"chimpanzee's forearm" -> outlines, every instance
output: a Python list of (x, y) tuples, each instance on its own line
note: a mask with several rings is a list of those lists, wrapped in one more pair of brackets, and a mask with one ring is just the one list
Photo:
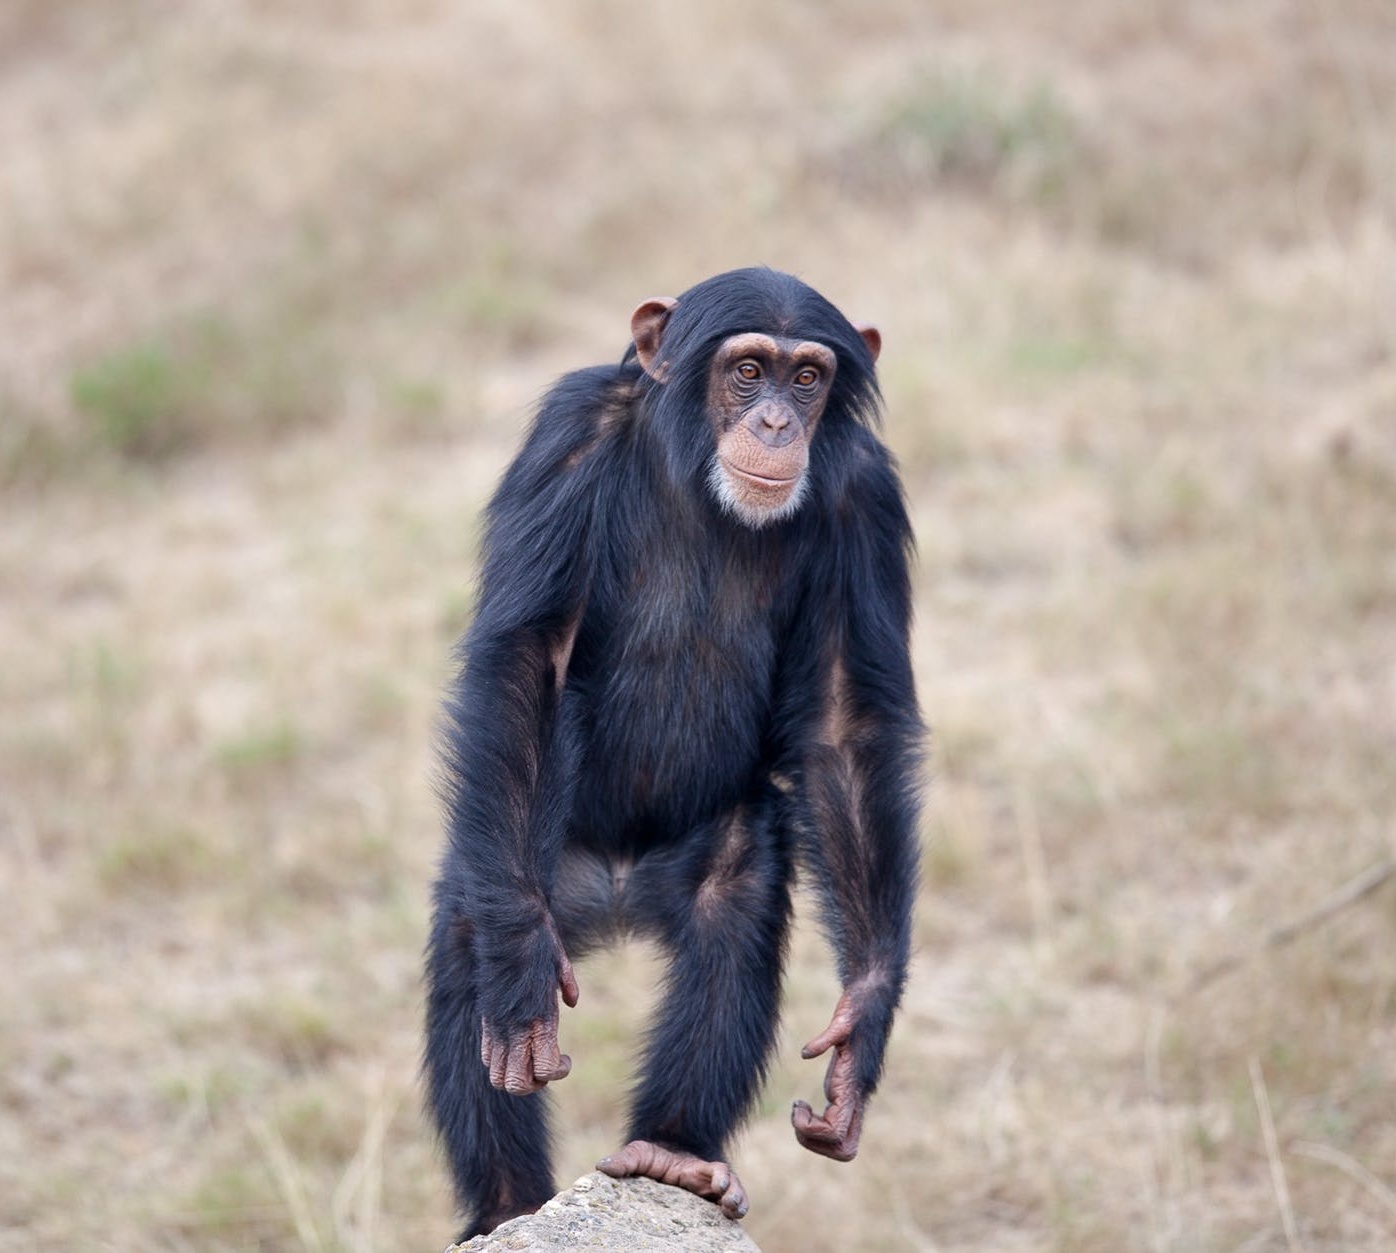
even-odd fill
[(451, 860), (462, 874), (475, 929), (475, 948), (480, 961), (495, 974), (487, 981), (486, 1016), (517, 1024), (538, 1016), (555, 985), (560, 946), (548, 907), (548, 896), (563, 840), (575, 755), (576, 732), (559, 706), (548, 639), (518, 630), (508, 637), (472, 637), (467, 646), (465, 667), (447, 709), (444, 767)]
[(858, 1027), (850, 1044), (857, 1056), (859, 1079), (870, 1092), (880, 1073), (887, 1037), (906, 979), (918, 866), (916, 773), (918, 724), (910, 719), (905, 727), (869, 737), (855, 749), (819, 748), (812, 756), (804, 779), (809, 799), (805, 829), (806, 861), (813, 871), (841, 981), (857, 1012)]

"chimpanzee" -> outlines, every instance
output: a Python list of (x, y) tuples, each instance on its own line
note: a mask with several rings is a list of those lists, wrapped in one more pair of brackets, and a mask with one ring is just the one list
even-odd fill
[(554, 1193), (541, 1089), (572, 1068), (559, 1046), (559, 1003), (579, 998), (571, 959), (623, 934), (652, 937), (670, 959), (662, 1003), (649, 1030), (625, 1147), (597, 1165), (611, 1176), (648, 1175), (714, 1200), (733, 1218), (747, 1212), (744, 1188), (723, 1158), (728, 1139), (755, 1101), (773, 1048), (796, 865), (813, 878), (844, 988), (827, 1029), (801, 1050), (808, 1059), (832, 1049), (822, 1116), (801, 1100), (791, 1114), (796, 1137), (809, 1150), (843, 1162), (854, 1156), (906, 975), (917, 864), (918, 776), (922, 733), (908, 652), (910, 526), (892, 458), (877, 437), (879, 332), (852, 324), (812, 288), (785, 273), (755, 267), (717, 275), (679, 296), (644, 301), (631, 317), (632, 344), (619, 364), (571, 372), (554, 385), (488, 508), (478, 603), (446, 707), (442, 780), (449, 838), (435, 891), (428, 964), (426, 1084), (471, 1236), (537, 1207)]

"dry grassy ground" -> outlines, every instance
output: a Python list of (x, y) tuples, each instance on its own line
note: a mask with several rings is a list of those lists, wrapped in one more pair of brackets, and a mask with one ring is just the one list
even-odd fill
[[(786, 1120), (791, 1098), (815, 1096), (822, 1066), (796, 1057), (832, 1004), (827, 956), (808, 925), (793, 956), (781, 1066), (736, 1156), (755, 1201), (748, 1225), (766, 1250), (1389, 1250), (1396, 1239), (1396, 884), (1256, 956), (1252, 944), (1396, 852), (1396, 19), (1390, 1), (710, 4), (8, 0), (0, 30), (0, 1249), (432, 1249), (453, 1232), (445, 1183), (418, 1107), (419, 965), (438, 830), (430, 785), (431, 729), (451, 643), (468, 616), (479, 511), (538, 394), (561, 368), (619, 356), (636, 301), (755, 260), (793, 269), (884, 331), (888, 438), (902, 461), (919, 535), (917, 670), (936, 741), (914, 980), (859, 1162), (839, 1167), (798, 1150)], [(563, 1025), (577, 1068), (559, 1091), (564, 1178), (614, 1145), (648, 958), (637, 951), (582, 967), (583, 1004)], [(1248, 959), (1199, 991), (1195, 975), (1230, 954)]]

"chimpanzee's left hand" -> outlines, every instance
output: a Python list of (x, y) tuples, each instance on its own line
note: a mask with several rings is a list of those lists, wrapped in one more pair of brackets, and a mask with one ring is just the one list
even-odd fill
[(816, 1115), (808, 1102), (795, 1101), (792, 1112), (792, 1122), (798, 1142), (811, 1151), (838, 1161), (851, 1161), (857, 1153), (867, 1096), (856, 1077), (854, 1053), (849, 1043), (859, 1018), (856, 997), (846, 991), (840, 998), (828, 1027), (802, 1049), (802, 1058), (816, 1058), (832, 1047), (834, 1051), (825, 1076), (824, 1091), (828, 1103), (823, 1115)]

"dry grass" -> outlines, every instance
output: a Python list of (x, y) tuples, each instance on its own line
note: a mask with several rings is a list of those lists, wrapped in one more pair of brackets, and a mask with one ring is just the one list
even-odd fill
[[(844, 1168), (800, 1152), (785, 1121), (790, 1098), (816, 1092), (819, 1068), (791, 1060), (832, 1004), (828, 962), (808, 925), (795, 949), (782, 1065), (738, 1154), (766, 1250), (1375, 1250), (1396, 1244), (1396, 900), (1388, 887), (1191, 995), (1191, 979), (1396, 851), (1396, 20), (1386, 0), (1169, 5), (963, 3), (450, 6), (433, 0), (195, 6), (24, 1), (0, 17), (0, 755), (0, 964), (0, 1248), (393, 1249), (440, 1246), (452, 1231), (446, 1188), (418, 1108), (419, 959), (438, 830), (429, 784), (431, 727), (452, 639), (468, 615), (479, 510), (537, 394), (560, 368), (619, 355), (632, 304), (731, 265), (762, 261), (794, 269), (884, 331), (889, 438), (902, 459), (920, 538), (917, 670), (937, 740), (916, 973), (863, 1157)], [(564, 1176), (612, 1146), (649, 960), (636, 952), (582, 968), (583, 1004), (564, 1024), (577, 1069), (560, 1091)]]

